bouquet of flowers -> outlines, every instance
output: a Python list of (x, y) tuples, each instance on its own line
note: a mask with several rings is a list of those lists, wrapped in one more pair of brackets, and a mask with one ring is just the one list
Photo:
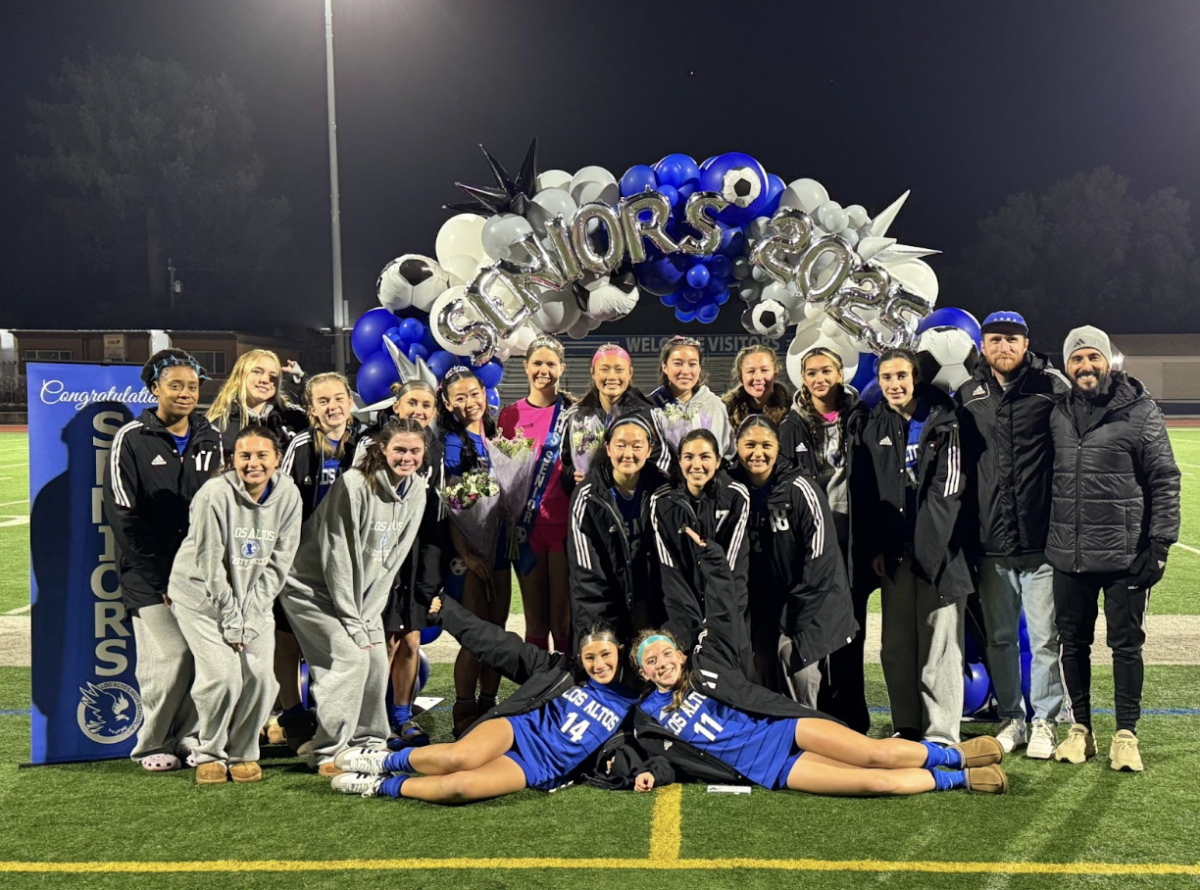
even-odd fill
[(485, 468), (464, 473), (461, 477), (452, 477), (442, 486), (437, 489), (437, 494), (450, 510), (451, 518), (475, 553), (490, 562), (495, 557), (495, 542), (500, 518), (499, 507), (500, 486)]
[(511, 439), (500, 437), (487, 441), (486, 446), (494, 478), (499, 486), (501, 512), (508, 523), (508, 539), (507, 550), (509, 558), (517, 558), (517, 523), (521, 516), (528, 498), (531, 480), (537, 464), (534, 449), (534, 440), (523, 436), (524, 430), (518, 426), (516, 437)]
[(579, 424), (572, 424), (570, 436), (570, 445), (573, 464), (576, 471), (584, 475), (588, 473), (593, 458), (600, 449), (603, 442), (605, 429), (603, 422), (598, 417), (588, 416), (580, 419)]
[(677, 402), (671, 402), (660, 408), (655, 408), (653, 412), (656, 423), (663, 438), (669, 444), (672, 452), (678, 452), (680, 443), (685, 435), (692, 430), (709, 427), (709, 416), (705, 411), (689, 412), (688, 407)]

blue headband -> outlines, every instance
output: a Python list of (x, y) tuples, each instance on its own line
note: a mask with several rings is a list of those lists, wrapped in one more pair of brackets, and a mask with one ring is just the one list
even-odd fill
[(172, 355), (168, 355), (153, 364), (151, 382), (157, 381), (166, 368), (176, 366), (192, 367), (202, 382), (208, 379), (203, 369), (195, 359), (189, 355), (186, 359)]
[(644, 651), (649, 644), (656, 642), (665, 642), (673, 646), (676, 644), (668, 637), (660, 634), (654, 634), (642, 642), (638, 648), (637, 659), (638, 664), (641, 664)]

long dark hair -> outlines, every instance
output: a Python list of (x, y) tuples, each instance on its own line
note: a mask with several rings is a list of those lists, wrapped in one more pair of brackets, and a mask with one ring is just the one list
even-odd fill
[[(743, 348), (736, 356), (731, 371), (731, 388), (722, 396), (731, 424), (735, 429), (748, 416), (759, 413), (766, 414), (776, 425), (781, 422), (791, 406), (791, 396), (787, 387), (778, 380), (779, 376), (782, 371), (778, 356), (772, 347), (762, 344), (755, 344)], [(757, 353), (770, 356), (775, 369), (775, 377), (764, 407), (760, 412), (742, 386), (741, 374), (746, 358)]]
[(411, 419), (392, 418), (382, 428), (378, 434), (373, 436), (366, 450), (362, 464), (355, 468), (366, 476), (367, 483), (373, 493), (378, 493), (378, 472), (388, 468), (386, 453), (389, 444), (397, 435), (410, 434), (418, 436), (425, 446), (426, 461), (431, 447), (431, 433), (417, 422)]
[(706, 385), (710, 378), (704, 367), (704, 355), (701, 343), (698, 339), (681, 335), (676, 335), (665, 341), (660, 349), (659, 362), (659, 386), (669, 386), (669, 379), (663, 368), (673, 352), (682, 348), (692, 348), (696, 350), (700, 365), (700, 375), (692, 390), (693, 394), (702, 386)]
[[(720, 446), (715, 436), (709, 429), (702, 428), (689, 431), (681, 438), (678, 448), (678, 453), (682, 455), (684, 447), (691, 442), (698, 440), (702, 440), (712, 448), (717, 460), (718, 468), (717, 472), (720, 472), (720, 467), (722, 462)], [(670, 476), (670, 481), (676, 488), (687, 483), (683, 475), (679, 458), (671, 463)]]
[[(800, 410), (797, 412), (807, 427), (813, 442), (820, 443), (824, 438), (824, 431), (809, 389), (802, 383), (795, 398)], [(837, 393), (835, 401), (838, 413), (838, 425), (840, 448), (844, 451), (847, 447), (846, 428), (851, 402), (844, 381), (837, 384)], [(843, 372), (844, 366), (841, 358), (835, 351), (822, 347), (815, 347), (804, 354), (801, 363), (801, 376), (810, 359), (817, 356), (824, 357), (832, 361), (839, 372)], [(818, 450), (817, 457), (819, 461), (824, 461), (824, 447)]]
[[(474, 470), (480, 462), (480, 455), (464, 424), (456, 417), (447, 404), (445, 398), (451, 385), (467, 378), (474, 380), (486, 394), (486, 388), (472, 370), (464, 366), (456, 366), (448, 371), (438, 388), (437, 407), (438, 426), (444, 435), (454, 435), (460, 440), (462, 455), (461, 466), (464, 471)], [(485, 409), (482, 419), (483, 434), (486, 439), (496, 436), (497, 426), (490, 410)]]
[(259, 437), (266, 439), (272, 444), (277, 457), (282, 458), (283, 449), (278, 435), (272, 430), (261, 424), (253, 423), (244, 427), (238, 432), (233, 447), (229, 452), (223, 464), (214, 475), (235, 471), (234, 459), (237, 452), (237, 443), (246, 438)]
[(891, 360), (903, 360), (911, 365), (914, 384), (922, 382), (922, 377), (920, 363), (916, 354), (910, 350), (898, 347), (887, 348), (880, 356), (879, 355), (876, 376), (878, 380), (878, 369), (885, 362)]

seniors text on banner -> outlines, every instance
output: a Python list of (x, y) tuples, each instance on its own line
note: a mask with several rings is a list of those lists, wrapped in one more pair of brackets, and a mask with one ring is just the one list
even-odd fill
[(155, 401), (141, 383), (138, 367), (30, 363), (27, 367), (30, 457), (33, 724), (32, 728), (32, 763), (81, 761), (129, 756), (143, 716), (134, 674), (135, 652), (130, 619), (122, 602), (113, 533), (103, 514), (102, 493), (105, 467), (116, 431)]

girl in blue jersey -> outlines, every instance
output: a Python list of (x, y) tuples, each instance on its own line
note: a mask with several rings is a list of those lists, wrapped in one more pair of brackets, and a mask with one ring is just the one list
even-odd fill
[(517, 691), (472, 726), (466, 735), (454, 743), (403, 749), (394, 753), (363, 747), (346, 749), (337, 756), (336, 765), (347, 772), (335, 777), (331, 787), (346, 794), (412, 798), (437, 803), (462, 803), (496, 797), (528, 788), (549, 791), (568, 785), (620, 728), (637, 701), (637, 693), (620, 682), (621, 652), (614, 633), (605, 628), (592, 628), (582, 639), (579, 660), (546, 651), (475, 616), (451, 599), (435, 598), (430, 612), (475, 656), (521, 686)]
[[(815, 711), (748, 681), (738, 668), (738, 652), (727, 640), (734, 639), (737, 618), (731, 605), (732, 577), (720, 546), (711, 541), (706, 544), (691, 528), (684, 530), (698, 548), (707, 578), (706, 629), (690, 660), (667, 633), (649, 631), (638, 638), (632, 657), (641, 674), (655, 687), (639, 704), (636, 719), (638, 740), (645, 749), (670, 764), (665, 776), (680, 771), (708, 781), (751, 781), (767, 788), (846, 796), (917, 793), (962, 788), (998, 794), (1007, 790), (1007, 779), (999, 764), (1004, 754), (997, 741), (984, 735), (950, 747), (931, 742), (869, 738)], [(655, 784), (652, 774), (643, 773), (637, 783), (638, 790), (648, 790)]]

